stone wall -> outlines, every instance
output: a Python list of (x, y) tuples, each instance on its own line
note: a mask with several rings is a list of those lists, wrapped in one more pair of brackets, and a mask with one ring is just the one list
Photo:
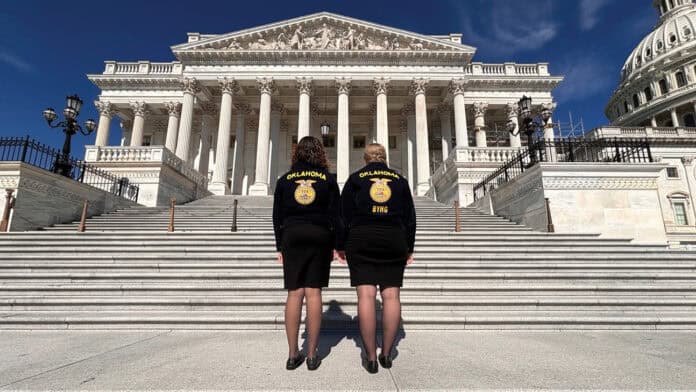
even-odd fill
[(667, 242), (666, 230), (662, 215), (657, 182), (666, 165), (657, 163), (642, 164), (592, 163), (541, 163), (511, 181), (490, 192), (494, 213), (541, 231), (547, 231), (547, 218), (544, 199), (548, 197), (552, 221), (557, 233), (596, 233), (606, 237), (619, 237), (632, 238), (636, 242)]
[(84, 201), (89, 200), (88, 216), (98, 215), (133, 206), (138, 204), (93, 187), (35, 167), (27, 164), (16, 162), (0, 162), (0, 189), (2, 189), (3, 201), (0, 206), (0, 217), (3, 212), (5, 189), (10, 188), (16, 189), (14, 195), (16, 199), (15, 207), (12, 212), (10, 224), (10, 231), (22, 231), (31, 230), (56, 224), (76, 221), (80, 219)]

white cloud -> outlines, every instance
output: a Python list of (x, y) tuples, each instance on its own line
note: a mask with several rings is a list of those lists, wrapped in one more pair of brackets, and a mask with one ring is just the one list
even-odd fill
[(4, 63), (12, 67), (21, 72), (28, 73), (34, 72), (35, 68), (33, 65), (25, 61), (19, 57), (8, 52), (0, 49), (0, 63)]
[(580, 6), (579, 4), (580, 12), (580, 25), (581, 29), (586, 31), (594, 28), (598, 24), (599, 20), (599, 12), (602, 8), (610, 3), (610, 0), (580, 0)]
[(615, 86), (616, 78), (616, 70), (612, 69), (610, 65), (601, 60), (601, 56), (597, 55), (581, 55), (576, 56), (569, 56), (558, 68), (558, 73), (564, 76), (564, 80), (554, 92), (554, 97), (559, 103), (563, 103), (595, 97), (598, 99), (608, 101), (609, 98)]
[[(465, 43), (485, 48), (490, 52), (499, 55), (508, 55), (519, 52), (539, 49), (556, 37), (558, 33), (558, 27), (553, 18), (553, 4), (551, 0), (528, 0), (524, 2), (511, 2), (507, 0), (490, 0), (486, 1), (478, 0), (479, 6), (468, 6), (460, 0), (449, 0), (462, 22)], [(483, 12), (470, 13), (473, 9), (487, 11)]]

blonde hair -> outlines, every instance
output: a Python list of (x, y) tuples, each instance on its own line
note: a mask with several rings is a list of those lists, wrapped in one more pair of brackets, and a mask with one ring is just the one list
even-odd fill
[(385, 147), (378, 143), (371, 143), (366, 146), (364, 153), (364, 159), (366, 163), (379, 162), (386, 163), (387, 159)]

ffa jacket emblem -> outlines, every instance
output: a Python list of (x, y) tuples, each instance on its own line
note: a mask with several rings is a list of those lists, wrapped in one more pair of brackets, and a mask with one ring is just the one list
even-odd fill
[(307, 205), (312, 204), (316, 197), (316, 191), (313, 189), (312, 184), (317, 182), (313, 180), (299, 180), (295, 181), (298, 185), (294, 193), (294, 197), (297, 203), (301, 205)]
[(391, 179), (383, 178), (372, 178), (369, 180), (373, 182), (370, 188), (369, 193), (372, 200), (378, 203), (386, 203), (391, 197), (392, 193), (388, 183), (392, 181)]

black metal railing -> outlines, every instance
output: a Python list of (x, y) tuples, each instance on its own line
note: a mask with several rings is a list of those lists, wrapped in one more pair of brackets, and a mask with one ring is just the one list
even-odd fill
[(128, 178), (119, 178), (108, 172), (71, 157), (64, 156), (62, 151), (40, 143), (28, 137), (23, 138), (13, 137), (0, 137), (0, 161), (18, 161), (55, 173), (64, 173), (66, 177), (127, 199), (137, 202), (139, 193), (138, 185), (130, 184)]
[(481, 198), (488, 192), (510, 181), (532, 167), (539, 162), (596, 162), (639, 163), (653, 162), (650, 145), (647, 139), (624, 139), (620, 138), (608, 139), (570, 139), (540, 140), (533, 144), (532, 148), (524, 150), (508, 162), (488, 176), (473, 188), (475, 201)]

